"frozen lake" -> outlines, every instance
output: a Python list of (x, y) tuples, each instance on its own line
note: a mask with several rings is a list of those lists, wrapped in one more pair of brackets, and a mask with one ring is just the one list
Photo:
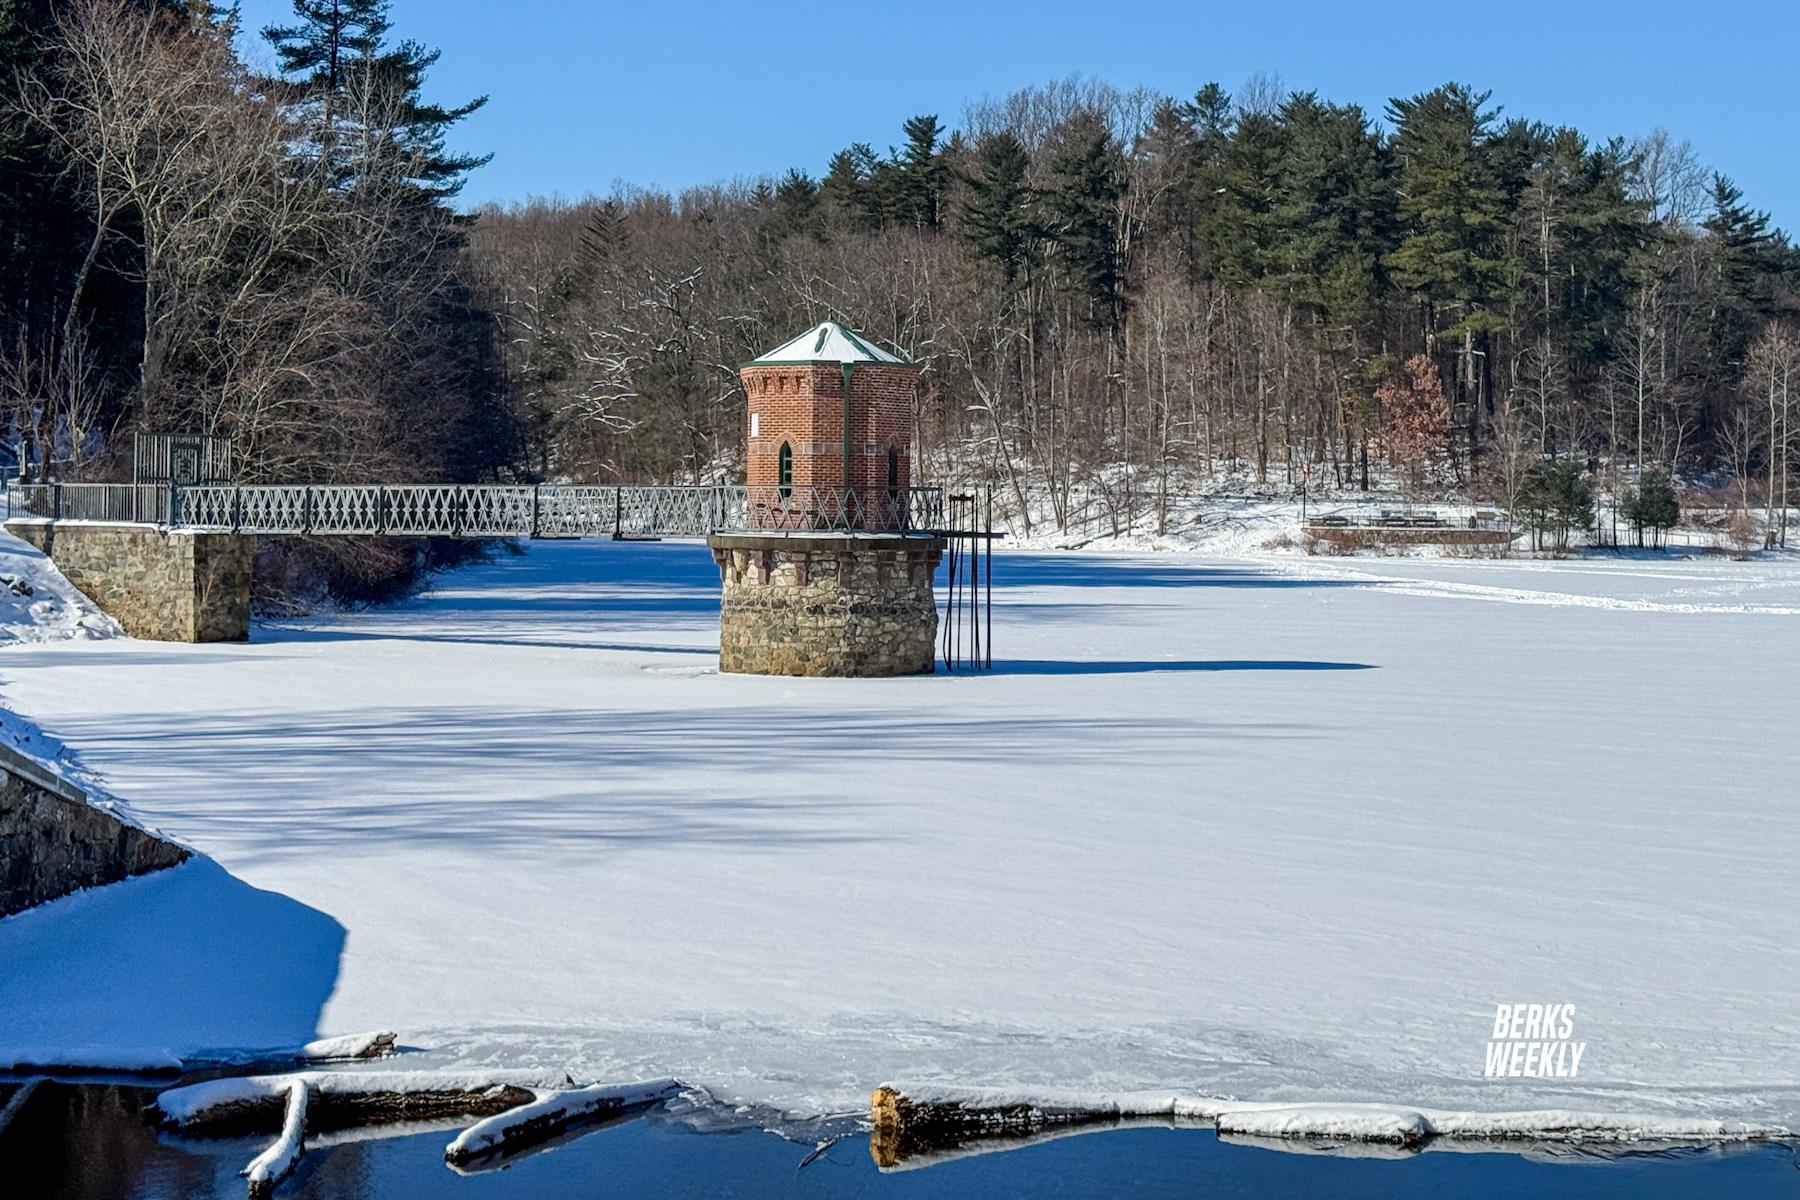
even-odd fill
[[(1800, 1124), (1797, 758), (1790, 717), (1800, 693), (1800, 563), (1208, 560), (1007, 553), (996, 564), (995, 673), (877, 681), (746, 678), (715, 673), (717, 571), (700, 544), (536, 543), (527, 554), (455, 572), (403, 607), (258, 627), (249, 646), (177, 646), (114, 639), (0, 650), (0, 701), (40, 726), (141, 815), (214, 858), (0, 922), (0, 1050), (76, 1045), (114, 1054), (291, 1045), (321, 1033), (392, 1027), (429, 1062), (564, 1066), (597, 1079), (674, 1075), (722, 1096), (812, 1114), (858, 1111), (884, 1079), (1102, 1089), (1173, 1087), (1266, 1100), (1378, 1100), (1484, 1110), (1548, 1106)], [(1575, 1003), (1579, 1079), (1483, 1079), (1496, 1002)]]

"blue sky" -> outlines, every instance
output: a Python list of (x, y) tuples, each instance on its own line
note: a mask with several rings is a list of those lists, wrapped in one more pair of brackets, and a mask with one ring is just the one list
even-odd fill
[[(954, 126), (966, 100), (1078, 73), (1127, 87), (1143, 84), (1185, 98), (1210, 78), (1232, 89), (1255, 72), (1278, 73), (1284, 85), (1380, 111), (1388, 96), (1416, 93), (1451, 78), (1491, 91), (1506, 113), (1576, 126), (1593, 136), (1644, 133), (1659, 125), (1692, 142), (1703, 161), (1735, 178), (1751, 201), (1789, 229), (1800, 227), (1799, 86), (1790, 58), (1800, 47), (1800, 4), (1779, 0), (1693, 3), (1506, 0), (1498, 4), (1312, 2), (1302, 3), (1021, 3), (797, 4), (589, 3), (572, 0), (395, 0), (395, 32), (443, 49), (433, 97), (451, 102), (487, 92), (492, 100), (458, 132), (458, 148), (495, 153), (464, 191), (468, 202), (608, 191), (615, 181), (670, 188), (801, 167), (817, 176), (833, 151), (858, 140), (886, 148), (909, 115), (932, 111)], [(284, 0), (243, 0), (247, 26), (285, 16)]]

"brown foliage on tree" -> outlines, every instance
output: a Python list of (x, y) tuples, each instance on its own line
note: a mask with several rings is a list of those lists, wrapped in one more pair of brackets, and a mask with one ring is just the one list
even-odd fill
[(1429, 356), (1419, 354), (1408, 359), (1400, 372), (1383, 382), (1375, 393), (1383, 416), (1382, 437), (1387, 457), (1392, 465), (1405, 471), (1414, 484), (1421, 482), (1425, 472), (1445, 449), (1450, 426), (1450, 411), (1436, 364)]

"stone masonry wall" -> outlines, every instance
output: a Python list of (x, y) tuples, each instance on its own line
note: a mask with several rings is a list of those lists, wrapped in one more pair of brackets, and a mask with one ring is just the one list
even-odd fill
[(0, 918), (80, 890), (171, 866), (186, 859), (189, 852), (86, 802), (79, 790), (6, 747), (0, 745)]
[(937, 620), (932, 578), (943, 548), (940, 540), (926, 537), (861, 538), (719, 534), (710, 539), (722, 576), (720, 667), (724, 672), (803, 676), (885, 676), (930, 673), (935, 667)]
[(165, 530), (146, 524), (18, 520), (8, 522), (5, 529), (46, 553), (71, 583), (136, 638), (181, 642), (243, 641), (248, 638), (250, 591), (255, 539), (244, 535)]

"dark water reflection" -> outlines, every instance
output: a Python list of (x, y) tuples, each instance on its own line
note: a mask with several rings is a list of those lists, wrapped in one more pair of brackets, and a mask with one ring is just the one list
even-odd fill
[[(1037, 1197), (1153, 1196), (1402, 1198), (1431, 1196), (1567, 1198), (1800, 1197), (1800, 1169), (1793, 1148), (1781, 1146), (1690, 1150), (1605, 1157), (1568, 1152), (1430, 1152), (1408, 1156), (1294, 1153), (1277, 1148), (1229, 1144), (1204, 1129), (1131, 1128), (1041, 1141), (1001, 1152), (955, 1155), (900, 1171), (877, 1171), (865, 1137), (852, 1133), (823, 1149), (758, 1131), (698, 1132), (676, 1113), (654, 1112), (581, 1131), (550, 1148), (468, 1176), (450, 1171), (441, 1158), (454, 1127), (396, 1132), (360, 1141), (313, 1143), (299, 1169), (275, 1194), (293, 1200), (478, 1200), (488, 1198), (879, 1196), (896, 1198), (1026, 1195)], [(1, 1195), (62, 1200), (182, 1200), (245, 1195), (238, 1171), (264, 1144), (262, 1139), (185, 1140), (157, 1134), (139, 1116), (154, 1089), (45, 1083), (37, 1088), (0, 1136)]]

